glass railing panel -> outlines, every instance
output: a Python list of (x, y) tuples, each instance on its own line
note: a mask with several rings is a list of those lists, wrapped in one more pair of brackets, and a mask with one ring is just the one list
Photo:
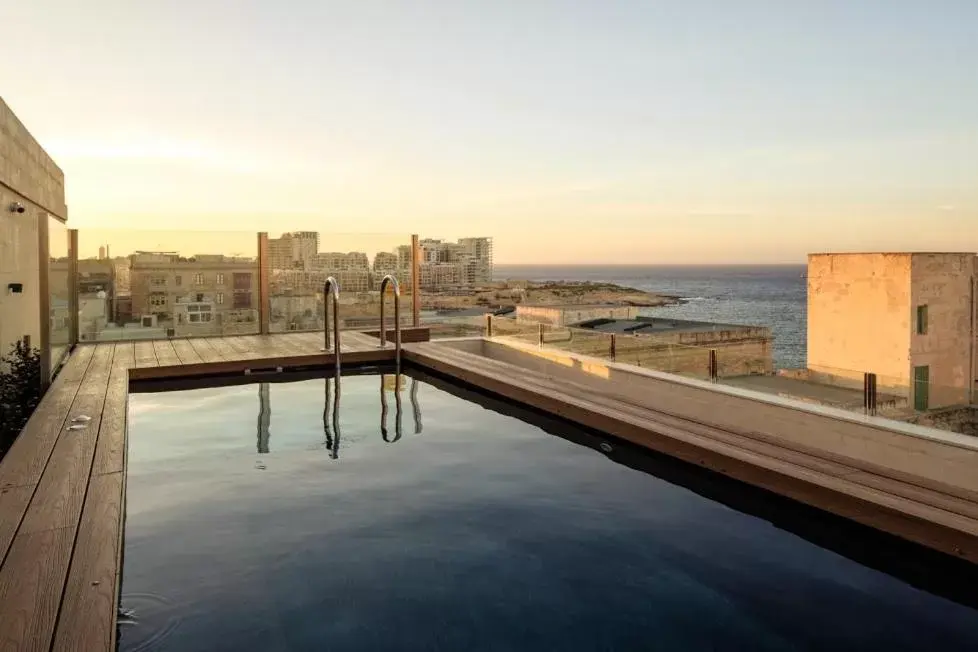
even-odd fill
[(58, 219), (48, 216), (48, 223), (48, 304), (50, 371), (52, 377), (56, 373), (70, 346), (72, 318), (70, 273), (71, 263), (69, 256), (69, 235), (67, 226)]
[[(380, 283), (387, 274), (396, 277), (400, 288), (400, 317), (402, 328), (413, 325), (412, 296), (412, 239), (409, 233), (391, 234), (338, 233), (313, 231), (291, 231), (287, 232), (269, 232), (267, 266), (269, 285), (269, 329), (271, 333), (323, 330), (325, 316), (323, 291), (326, 278), (333, 277), (340, 286), (340, 320), (342, 329), (367, 330), (379, 328)], [(388, 290), (384, 314), (389, 326), (393, 326), (394, 302), (392, 291)]]
[(259, 281), (257, 232), (97, 229), (79, 229), (78, 285), (79, 341), (117, 341), (224, 335), (254, 334), (259, 332)]

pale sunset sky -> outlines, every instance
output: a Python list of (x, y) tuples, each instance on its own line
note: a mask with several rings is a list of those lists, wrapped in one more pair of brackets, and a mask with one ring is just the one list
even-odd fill
[[(881, 250), (978, 250), (978, 0), (712, 0), (444, 0), (440, 1), (376, 0), (173, 0), (150, 2), (127, 0), (0, 0), (0, 94), (65, 171), (70, 226), (227, 231), (302, 230), (450, 237), (487, 234), (495, 238), (497, 263), (801, 263), (808, 251)], [(393, 238), (377, 235), (366, 240), (385, 247)]]

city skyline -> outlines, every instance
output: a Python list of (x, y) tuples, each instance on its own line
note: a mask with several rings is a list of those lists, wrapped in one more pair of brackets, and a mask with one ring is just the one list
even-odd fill
[(499, 263), (802, 263), (808, 251), (977, 249), (978, 92), (972, 78), (978, 47), (970, 27), (978, 22), (978, 5), (963, 0), (932, 3), (756, 2), (738, 6), (699, 1), (676, 4), (608, 2), (555, 6), (521, 3), (433, 3), (424, 12), (398, 2), (292, 2), (230, 11), (218, 0), (150, 6), (104, 0), (83, 6), (51, 0), (12, 7), (0, 59), (19, 62), (0, 71), (4, 97), (65, 171), (71, 228), (154, 226), (256, 231), (284, 222), (297, 230), (492, 234)]

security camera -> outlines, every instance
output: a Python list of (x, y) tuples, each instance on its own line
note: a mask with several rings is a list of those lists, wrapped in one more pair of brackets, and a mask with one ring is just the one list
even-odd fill
[(13, 202), (9, 208), (10, 212), (20, 213), (24, 213), (26, 209), (24, 205), (18, 202)]

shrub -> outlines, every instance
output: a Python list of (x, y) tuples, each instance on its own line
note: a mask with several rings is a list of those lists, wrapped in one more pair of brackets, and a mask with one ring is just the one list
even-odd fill
[(23, 341), (18, 341), (12, 346), (10, 351), (0, 359), (0, 460), (3, 457), (27, 422), (41, 398), (40, 352)]

